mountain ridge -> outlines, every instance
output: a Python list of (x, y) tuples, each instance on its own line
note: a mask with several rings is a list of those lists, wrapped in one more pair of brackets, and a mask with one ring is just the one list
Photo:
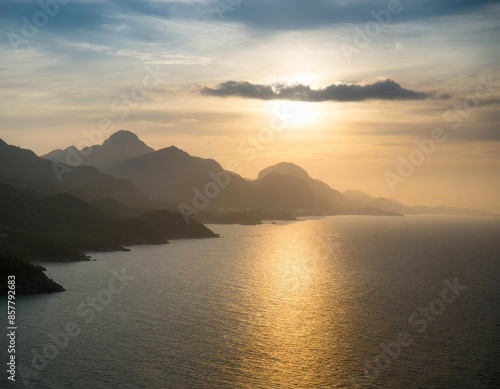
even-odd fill
[[(75, 166), (71, 167), (38, 157), (33, 151), (10, 145), (3, 141), (0, 144), (0, 181), (19, 188), (46, 194), (67, 193), (86, 201), (94, 201), (103, 198), (114, 198), (127, 205), (142, 205), (151, 201), (151, 196), (142, 191), (129, 181), (111, 176), (92, 166)], [(56, 170), (62, 167), (66, 173), (58, 177)]]
[(125, 130), (119, 130), (113, 134), (100, 145), (94, 145), (90, 147), (86, 147), (80, 150), (75, 146), (70, 146), (63, 150), (59, 149), (49, 152), (41, 157), (58, 163), (62, 163), (71, 166), (87, 165), (95, 167), (102, 170), (106, 167), (138, 156), (147, 154), (156, 151), (144, 143), (135, 133)]
[[(377, 198), (360, 191), (346, 191), (341, 193), (320, 180), (312, 178), (306, 170), (291, 162), (281, 162), (261, 170), (255, 180), (248, 180), (231, 171), (224, 170), (216, 160), (196, 157), (175, 146), (171, 146), (120, 161), (102, 168), (104, 172), (118, 178), (126, 179), (134, 183), (139, 189), (153, 197), (176, 206), (189, 206), (195, 215), (201, 212), (216, 213), (229, 213), (256, 210), (268, 213), (279, 213), (293, 216), (318, 215), (358, 214), (381, 215), (414, 214), (419, 212), (454, 214), (462, 212), (466, 214), (489, 214), (484, 212), (460, 208), (444, 207), (408, 206), (390, 198)], [(213, 176), (224, 177), (227, 182), (222, 187)], [(214, 197), (206, 191), (208, 187), (217, 192)], [(128, 132), (127, 136), (137, 138), (135, 134)], [(214, 189), (214, 184), (220, 185)]]

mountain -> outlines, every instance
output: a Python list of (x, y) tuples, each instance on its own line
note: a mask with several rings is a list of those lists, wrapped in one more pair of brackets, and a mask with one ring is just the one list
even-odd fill
[[(247, 213), (256, 211), (268, 214), (279, 214), (289, 218), (301, 215), (324, 215), (347, 214), (392, 215), (419, 213), (470, 213), (475, 211), (441, 207), (437, 208), (409, 207), (395, 200), (386, 198), (376, 198), (360, 191), (348, 191), (341, 193), (319, 180), (313, 178), (301, 167), (289, 162), (282, 162), (264, 169), (258, 175), (256, 180), (245, 179), (235, 173), (223, 169), (217, 161), (192, 156), (177, 147), (172, 146), (155, 151), (144, 144), (133, 134), (127, 131), (121, 131), (113, 135), (100, 146), (94, 146), (95, 150), (91, 155), (98, 155), (104, 149), (121, 157), (108, 158), (106, 164), (98, 163), (103, 172), (115, 177), (128, 180), (152, 198), (171, 204), (176, 208), (180, 206), (190, 216), (198, 216), (200, 220), (240, 220), (246, 223), (256, 223), (259, 218)], [(104, 208), (108, 207), (124, 214), (138, 214), (137, 205), (133, 205), (136, 209), (127, 208), (119, 210), (116, 204), (106, 203), (101, 195), (99, 205)], [(130, 145), (142, 145), (137, 148), (139, 155), (128, 158)], [(57, 158), (51, 153), (45, 157)], [(108, 164), (112, 159), (116, 162)]]
[(52, 260), (61, 260), (82, 259), (84, 251), (108, 251), (121, 250), (126, 245), (167, 243), (169, 239), (216, 237), (214, 233), (200, 223), (190, 219), (188, 224), (180, 213), (159, 210), (146, 212), (137, 216), (127, 217), (111, 213), (67, 194), (46, 195), (19, 189), (0, 183), (0, 231), (8, 236), (2, 240), (2, 248), (10, 248), (17, 250), (29, 258)]
[(252, 182), (253, 190), (253, 207), (267, 211), (291, 212), (298, 215), (315, 214), (340, 214), (354, 210), (354, 203), (347, 199), (339, 192), (333, 189), (323, 182), (319, 180), (311, 178), (307, 172), (302, 168), (291, 163), (280, 163), (262, 170), (258, 175), (258, 179)]
[[(220, 164), (214, 160), (195, 157), (176, 147), (172, 146), (155, 151), (144, 144), (133, 134), (127, 131), (121, 131), (113, 135), (100, 146), (93, 146), (93, 150), (89, 157), (98, 158), (103, 150), (122, 156), (122, 161), (118, 157), (108, 158), (106, 163), (95, 163), (103, 172), (118, 178), (129, 180), (141, 190), (156, 199), (178, 206), (183, 204), (194, 208), (193, 216), (199, 216), (199, 211), (205, 212), (204, 220), (235, 220), (239, 217), (244, 221), (256, 221), (258, 218), (237, 212), (257, 211), (272, 214), (281, 214), (290, 219), (295, 215), (320, 214), (337, 214), (354, 213), (359, 209), (357, 202), (351, 200), (321, 181), (313, 179), (304, 169), (292, 163), (284, 162), (269, 167), (261, 171), (256, 180), (247, 180), (232, 172), (224, 170)], [(141, 144), (139, 155), (126, 159), (132, 144)], [(56, 151), (45, 156), (56, 161), (64, 160)], [(118, 207), (101, 199), (99, 205), (105, 207)], [(205, 195), (205, 190), (216, 190), (216, 195)], [(121, 209), (122, 214), (136, 211), (129, 209)], [(112, 159), (119, 162), (108, 164)]]
[(306, 180), (310, 179), (309, 174), (301, 167), (292, 163), (288, 162), (282, 162), (264, 169), (258, 173), (258, 179), (261, 179), (267, 175), (273, 173), (275, 173), (288, 176), (292, 176), (297, 178)]
[(432, 207), (421, 205), (413, 206), (409, 206), (390, 198), (386, 198), (380, 197), (376, 198), (361, 191), (353, 190), (343, 191), (344, 196), (358, 203), (360, 208), (378, 208), (388, 212), (392, 212), (404, 214), (429, 214), (458, 215), (491, 216), (494, 215), (485, 211), (481, 211), (473, 209), (455, 207), (439, 206)]
[[(31, 151), (12, 146), (0, 140), (0, 181), (18, 188), (25, 189), (47, 194), (66, 193), (87, 201), (94, 201), (109, 198), (115, 199), (124, 204), (134, 206), (151, 204), (151, 196), (140, 190), (131, 182), (123, 179), (119, 179), (103, 173), (95, 167), (87, 166), (78, 166), (70, 167), (66, 165), (55, 163), (49, 160), (41, 158)], [(156, 204), (155, 207), (161, 208), (161, 204)]]
[(232, 172), (224, 170), (220, 164), (213, 160), (194, 157), (176, 147), (172, 146), (146, 155), (140, 156), (108, 167), (103, 170), (114, 176), (130, 180), (142, 190), (157, 198), (176, 205), (187, 204), (191, 206), (197, 193), (202, 193), (206, 188), (217, 184), (218, 195), (205, 201), (207, 210), (212, 212), (225, 213), (239, 211), (257, 210), (266, 212), (291, 214), (328, 214), (345, 212), (352, 204), (339, 193), (321, 181), (312, 179), (304, 169), (291, 163), (282, 163), (263, 170), (256, 181), (247, 180)]
[(171, 146), (151, 153), (130, 159), (103, 169), (107, 173), (114, 176), (130, 180), (144, 191), (157, 198), (176, 204), (184, 201), (193, 196), (193, 188), (202, 187), (211, 181), (210, 173), (223, 171), (222, 167), (215, 161), (191, 156), (187, 153), (175, 147)]
[(108, 166), (143, 155), (151, 153), (156, 150), (148, 146), (138, 138), (136, 134), (125, 130), (120, 130), (112, 135), (101, 145), (96, 145), (78, 150), (75, 146), (71, 146), (63, 150), (55, 150), (41, 157), (52, 161), (72, 166), (87, 165), (96, 167), (102, 170)]
[(385, 210), (385, 211), (401, 213), (408, 213), (411, 208), (393, 199), (380, 197), (376, 198), (364, 192), (357, 190), (348, 190), (343, 192), (342, 192), (344, 196), (358, 203), (360, 207), (365, 208), (377, 208)]
[(347, 190), (341, 193), (343, 194), (343, 195), (353, 200), (358, 201), (370, 201), (376, 198), (366, 193), (359, 190)]
[(179, 212), (151, 211), (132, 217), (124, 217), (108, 212), (88, 203), (66, 194), (47, 195), (19, 189), (0, 182), (0, 235), (1, 239), (0, 252), (0, 293), (7, 294), (8, 289), (7, 276), (15, 274), (16, 280), (16, 293), (21, 294), (58, 292), (65, 291), (63, 287), (47, 277), (42, 267), (29, 263), (30, 260), (42, 260), (65, 261), (88, 259), (83, 253), (87, 251), (106, 251), (125, 250), (123, 245), (168, 243), (168, 239), (191, 238), (209, 238), (219, 236), (198, 222), (191, 219), (188, 224)]
[[(177, 206), (183, 203), (191, 207), (199, 192), (199, 201), (203, 206), (196, 209), (218, 214), (253, 210), (290, 215), (321, 214), (335, 214), (349, 212), (355, 210), (355, 204), (338, 192), (319, 180), (312, 179), (303, 168), (291, 163), (281, 163), (267, 168), (260, 172), (257, 180), (247, 180), (232, 172), (224, 170), (216, 160), (194, 157), (174, 146), (155, 151), (144, 145), (142, 154), (109, 165), (98, 164), (103, 172), (118, 178), (129, 180), (141, 190), (152, 197)], [(124, 156), (128, 155), (129, 145), (142, 143), (133, 133), (121, 131), (113, 135), (100, 146), (94, 146), (90, 156), (98, 156), (104, 150)], [(202, 199), (207, 188), (215, 190), (217, 195)], [(61, 161), (56, 152), (44, 156), (57, 161)], [(126, 143), (117, 141), (121, 139), (127, 139)], [(227, 221), (226, 217), (215, 217)], [(122, 153), (120, 147), (126, 147)]]

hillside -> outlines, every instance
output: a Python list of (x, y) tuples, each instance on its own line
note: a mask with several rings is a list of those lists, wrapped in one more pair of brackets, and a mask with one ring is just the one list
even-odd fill
[(0, 247), (0, 294), (6, 295), (8, 291), (8, 276), (15, 276), (15, 290), (16, 294), (24, 294), (43, 293), (60, 292), (64, 291), (64, 288), (45, 275), (44, 270), (41, 266), (31, 264), (21, 255), (17, 252)]
[(201, 224), (193, 220), (186, 224), (182, 215), (176, 212), (164, 211), (149, 211), (141, 215), (132, 217), (118, 216), (66, 194), (45, 195), (19, 189), (0, 183), (0, 232), (9, 234), (2, 242), (2, 247), (14, 248), (32, 259), (59, 260), (75, 260), (84, 259), (84, 251), (98, 251), (121, 250), (123, 246), (142, 244), (152, 244), (167, 243), (169, 239), (217, 237), (218, 236)]

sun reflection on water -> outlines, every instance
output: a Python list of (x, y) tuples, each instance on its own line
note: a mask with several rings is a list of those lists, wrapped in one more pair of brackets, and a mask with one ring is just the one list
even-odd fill
[(335, 262), (335, 242), (332, 238), (318, 235), (316, 231), (305, 228), (302, 221), (300, 228), (273, 229), (273, 239), (267, 239), (268, 247), (251, 247), (255, 273), (247, 277), (252, 281), (246, 292), (247, 302), (251, 307), (252, 317), (248, 317), (245, 340), (241, 347), (241, 367), (246, 370), (245, 376), (251, 381), (239, 384), (245, 386), (265, 382), (272, 387), (319, 387), (329, 381), (328, 376), (342, 371), (342, 366), (332, 369), (331, 364), (338, 347), (337, 338), (341, 332), (336, 334), (331, 331), (335, 327), (330, 318), (335, 317), (346, 318), (345, 308), (337, 305), (338, 312), (324, 312), (332, 309), (331, 283), (336, 281), (331, 264)]

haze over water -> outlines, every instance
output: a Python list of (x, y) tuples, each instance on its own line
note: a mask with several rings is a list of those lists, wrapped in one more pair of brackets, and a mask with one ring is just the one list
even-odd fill
[[(74, 320), (83, 330), (31, 381), (31, 387), (46, 388), (348, 388), (383, 351), (380, 344), (396, 341), (399, 333), (408, 332), (414, 342), (364, 387), (386, 388), (494, 388), (499, 386), (498, 254), (500, 247), (500, 220), (496, 218), (437, 216), (382, 217), (344, 216), (258, 226), (209, 226), (222, 238), (172, 242), (168, 245), (132, 247), (132, 252), (91, 254), (96, 262), (46, 264), (48, 276), (67, 287), (66, 293), (18, 297), (18, 364), (30, 366), (33, 348), (41, 352), (50, 340), (46, 334), (58, 334), (69, 320)], [(112, 269), (136, 277), (88, 324), (75, 313), (79, 305), (108, 287)], [(467, 288), (419, 334), (408, 320), (411, 315), (440, 297), (446, 281), (456, 279)], [(15, 387), (23, 387), (20, 375)]]

